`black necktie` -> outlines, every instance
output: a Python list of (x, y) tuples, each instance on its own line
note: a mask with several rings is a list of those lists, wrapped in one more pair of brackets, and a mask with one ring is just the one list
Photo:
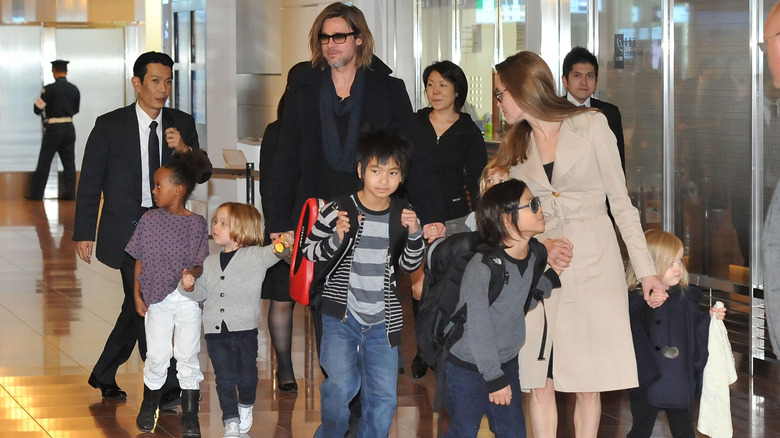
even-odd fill
[(156, 130), (158, 124), (156, 121), (152, 121), (150, 125), (150, 130), (148, 142), (149, 170), (150, 191), (154, 189), (154, 174), (160, 166), (159, 141)]

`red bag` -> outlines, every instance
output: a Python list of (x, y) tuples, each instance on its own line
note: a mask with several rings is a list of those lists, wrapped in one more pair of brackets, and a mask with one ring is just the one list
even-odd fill
[(314, 279), (314, 268), (315, 263), (305, 257), (302, 251), (303, 245), (307, 236), (318, 217), (319, 211), (324, 204), (323, 200), (316, 198), (308, 198), (304, 205), (299, 220), (295, 235), (291, 261), (290, 266), (290, 292), (291, 298), (301, 305), (308, 306), (310, 303), (310, 291), (312, 282)]

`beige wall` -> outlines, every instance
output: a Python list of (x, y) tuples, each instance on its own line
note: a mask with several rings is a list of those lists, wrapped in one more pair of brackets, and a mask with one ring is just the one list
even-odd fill
[(136, 0), (88, 0), (88, 21), (93, 22), (112, 22), (135, 21), (135, 4)]
[[(68, 1), (60, 0), (23, 0), (23, 12), (27, 22), (57, 22), (60, 15), (60, 21), (67, 21), (99, 23), (106, 23), (140, 21), (144, 17), (137, 17), (137, 4), (144, 4), (145, 0), (72, 0)], [(7, 23), (12, 22), (14, 0), (1, 0), (0, 21)]]

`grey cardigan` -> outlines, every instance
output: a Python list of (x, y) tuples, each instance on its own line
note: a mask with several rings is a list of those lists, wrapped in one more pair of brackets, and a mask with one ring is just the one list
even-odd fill
[(260, 315), (260, 302), (261, 288), (267, 269), (280, 260), (272, 252), (272, 246), (251, 246), (239, 248), (224, 271), (220, 267), (220, 253), (208, 255), (203, 264), (203, 274), (196, 280), (194, 292), (183, 291), (181, 281), (177, 288), (182, 295), (196, 301), (204, 301), (203, 324), (205, 334), (220, 333), (223, 320), (230, 332), (257, 329)]

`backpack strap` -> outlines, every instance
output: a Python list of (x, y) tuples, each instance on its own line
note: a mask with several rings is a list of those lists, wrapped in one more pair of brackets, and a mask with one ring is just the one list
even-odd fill
[[(310, 306), (318, 309), (326, 279), (332, 274), (353, 247), (355, 243), (359, 226), (350, 226), (350, 229), (345, 233), (343, 238), (339, 247), (330, 259), (326, 261), (315, 263), (314, 270), (314, 274), (310, 291)], [(349, 195), (336, 198), (330, 203), (323, 208), (331, 208), (338, 210), (346, 211), (351, 224), (358, 224), (358, 211), (354, 199)], [(320, 216), (324, 215), (324, 211), (320, 211)]]
[(524, 309), (526, 314), (530, 308), (531, 299), (536, 299), (542, 305), (544, 322), (542, 337), (539, 354), (537, 359), (541, 361), (545, 360), (544, 355), (546, 344), (548, 329), (548, 321), (546, 315), (546, 309), (544, 305), (544, 299), (543, 292), (537, 289), (539, 279), (544, 271), (547, 264), (547, 252), (546, 247), (535, 238), (531, 238), (529, 242), (529, 248), (535, 256), (535, 262), (533, 268), (533, 274), (531, 288)]

